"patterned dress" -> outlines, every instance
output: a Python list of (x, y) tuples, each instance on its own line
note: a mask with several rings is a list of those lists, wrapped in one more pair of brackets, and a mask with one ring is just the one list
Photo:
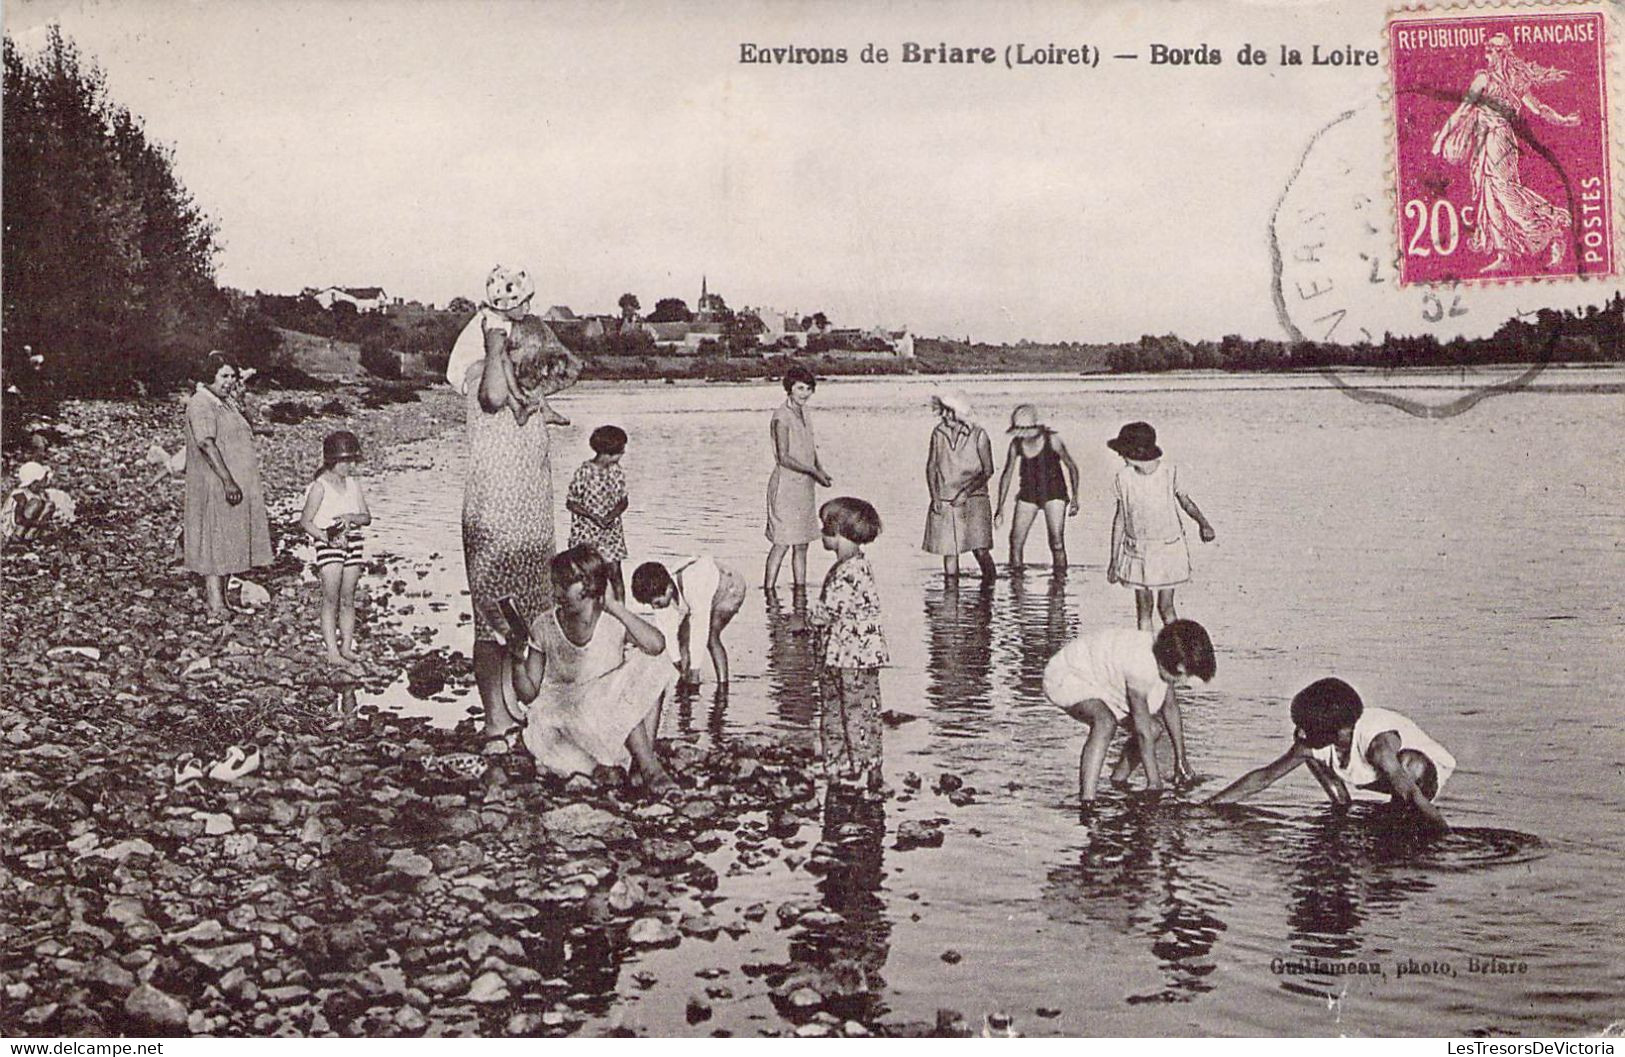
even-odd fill
[(552, 586), (547, 564), (555, 552), (549, 430), (540, 416), (531, 417), (524, 426), (518, 425), (508, 407), (486, 413), (478, 402), (483, 361), (470, 365), (465, 378), (468, 443), (468, 463), (462, 519), (463, 544), (477, 642), (501, 642), (507, 626), (495, 604), (500, 597), (512, 595), (525, 618), (533, 619), (552, 606)]
[[(601, 518), (628, 497), (624, 472), (618, 463), (602, 467), (594, 460), (588, 460), (578, 468), (567, 493), (567, 502), (581, 506)], [(602, 527), (587, 518), (572, 512), (572, 523), (569, 541), (571, 547), (586, 544), (593, 545), (606, 560), (623, 561), (628, 558), (621, 516), (617, 516), (608, 527)]]
[(808, 619), (820, 631), (818, 650), (821, 662), (819, 727), (826, 778), (879, 786), (882, 752), (880, 717), (879, 669), (889, 663), (889, 654), (880, 623), (880, 607), (873, 572), (866, 558), (860, 554), (837, 563), (827, 574), (818, 600), (808, 606)]

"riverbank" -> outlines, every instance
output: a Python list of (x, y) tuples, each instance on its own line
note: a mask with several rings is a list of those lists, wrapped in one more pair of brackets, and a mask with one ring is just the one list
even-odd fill
[[(289, 551), (248, 578), (271, 595), (258, 611), (221, 625), (206, 622), (194, 578), (174, 561), (181, 502), (178, 478), (150, 486), (149, 444), (178, 445), (182, 408), (177, 401), (63, 404), (60, 441), (45, 457), (79, 502), (79, 523), (35, 547), (4, 552), (1, 733), (9, 761), (0, 776), (5, 823), (0, 841), (0, 1031), (7, 1035), (553, 1035), (644, 1030), (611, 1012), (622, 963), (643, 950), (788, 929), (814, 943), (864, 926), (802, 903), (717, 905), (718, 871), (775, 861), (819, 875), (878, 853), (885, 820), (836, 811), (823, 834), (810, 754), (766, 737), (735, 737), (724, 745), (664, 744), (686, 791), (677, 803), (654, 802), (625, 788), (616, 772), (564, 784), (538, 775), (524, 752), (482, 758), (472, 719), (449, 730), (354, 705), (356, 685), (320, 663), (312, 589)], [(262, 400), (314, 414), (256, 438), (273, 510), (304, 486), (322, 435), (341, 424), (358, 432), (372, 468), (392, 446), (434, 436), (461, 423), (459, 400), (444, 389), (383, 406), (354, 386)], [(750, 965), (751, 989), (767, 990), (784, 1019), (761, 1032), (824, 1035), (964, 1033), (963, 1022), (883, 1023), (861, 954), (836, 940), (824, 958)], [(394, 612), (412, 569), (372, 554), (359, 624), (367, 689), (400, 674), (466, 691), (470, 670), (461, 652), (427, 652)], [(237, 782), (173, 786), (173, 762), (186, 751), (217, 760), (228, 745), (255, 743), (263, 767)], [(698, 1035), (746, 982), (698, 963), (681, 1022)]]

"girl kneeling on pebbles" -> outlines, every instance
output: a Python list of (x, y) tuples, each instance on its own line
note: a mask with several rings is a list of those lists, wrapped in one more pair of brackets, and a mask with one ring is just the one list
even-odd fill
[(655, 754), (663, 701), (676, 682), (677, 673), (664, 656), (665, 637), (657, 628), (627, 610), (608, 590), (610, 565), (592, 545), (579, 545), (560, 553), (549, 562), (556, 603), (533, 620), (529, 635), (510, 634), (517, 699), (528, 707), (522, 739), (540, 767), (558, 775), (591, 774), (596, 766), (629, 766), (646, 787), (661, 792), (677, 786)]

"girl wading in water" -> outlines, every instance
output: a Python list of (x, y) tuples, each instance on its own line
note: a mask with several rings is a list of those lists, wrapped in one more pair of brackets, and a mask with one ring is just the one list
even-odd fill
[(1023, 569), (1026, 539), (1034, 520), (1040, 511), (1044, 513), (1054, 569), (1064, 572), (1068, 564), (1064, 536), (1066, 518), (1079, 512), (1078, 489), (1079, 471), (1064, 443), (1054, 431), (1041, 424), (1037, 409), (1031, 404), (1022, 404), (1013, 409), (1009, 431), (1012, 437), (999, 485), (999, 496), (994, 517), (994, 525), (1002, 524), (1004, 506), (1014, 470), (1018, 470), (1020, 484), (1011, 525), (1009, 563), (1012, 573)]

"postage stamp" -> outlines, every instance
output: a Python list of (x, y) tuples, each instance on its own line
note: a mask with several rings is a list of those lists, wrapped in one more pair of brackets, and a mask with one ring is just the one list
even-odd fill
[(1386, 32), (1391, 61), (1395, 218), (1401, 285), (1605, 276), (1617, 271), (1615, 194), (1609, 107), (1607, 18), (1599, 10), (1505, 7), (1394, 12)]

